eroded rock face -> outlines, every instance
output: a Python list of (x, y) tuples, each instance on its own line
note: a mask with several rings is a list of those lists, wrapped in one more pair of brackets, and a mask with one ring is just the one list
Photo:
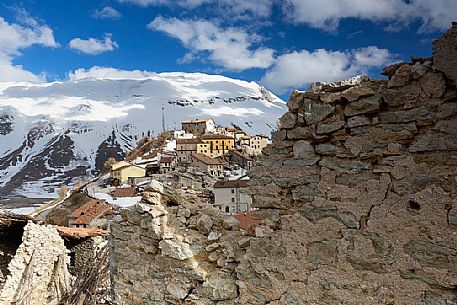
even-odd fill
[[(362, 77), (331, 84), (316, 83), (306, 92), (294, 91), (288, 104), (289, 112), (280, 119), (280, 129), (273, 136), (273, 144), (264, 150), (264, 156), (249, 174), (255, 217), (263, 221), (253, 230), (242, 233), (211, 208), (177, 198), (174, 206), (167, 206), (168, 198), (154, 195), (152, 188), (146, 197), (149, 208), (139, 206), (126, 212), (122, 222), (112, 227), (116, 270), (114, 287), (120, 304), (341, 304), (457, 304), (457, 145), (457, 92), (446, 71), (457, 71), (457, 65), (444, 69), (436, 69), (432, 59), (415, 59), (413, 63), (402, 63), (384, 69), (390, 80), (376, 80)], [(150, 213), (151, 206), (167, 213)], [(180, 257), (172, 249), (189, 254)], [(164, 252), (164, 244), (174, 245)], [(457, 45), (443, 38), (443, 43)]]

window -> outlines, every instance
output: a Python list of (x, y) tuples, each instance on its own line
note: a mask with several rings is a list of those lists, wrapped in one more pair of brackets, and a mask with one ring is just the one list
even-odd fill
[(229, 213), (230, 211), (229, 207), (227, 205), (225, 208), (225, 212)]
[(234, 203), (235, 202), (235, 198), (231, 198), (231, 202)]
[(231, 189), (231, 193), (234, 194), (234, 189)]

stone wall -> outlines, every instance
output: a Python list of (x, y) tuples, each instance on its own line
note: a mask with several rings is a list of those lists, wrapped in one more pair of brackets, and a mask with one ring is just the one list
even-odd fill
[[(266, 220), (265, 230), (270, 229), (269, 234), (262, 238), (253, 238), (244, 261), (237, 268), (238, 278), (244, 281), (245, 288), (240, 290), (240, 304), (457, 304), (457, 92), (453, 80), (442, 72), (457, 71), (457, 65), (438, 70), (432, 59), (413, 58), (413, 62), (394, 65), (384, 69), (389, 80), (377, 80), (361, 77), (330, 84), (316, 83), (306, 92), (293, 92), (288, 103), (289, 111), (280, 120), (280, 130), (274, 133), (273, 145), (266, 150), (267, 155), (250, 174), (255, 207), (261, 209), (255, 213), (256, 217)], [(434, 55), (457, 59), (457, 24), (444, 37), (434, 44), (442, 47)], [(438, 54), (443, 50), (454, 53)]]
[(111, 256), (114, 296), (117, 304), (232, 304), (255, 305), (343, 304), (348, 305), (369, 304), (440, 305), (457, 303), (457, 93), (454, 76), (457, 66), (448, 67), (457, 57), (457, 24), (443, 38), (434, 43), (436, 60), (413, 58), (413, 62), (398, 64), (384, 68), (389, 80), (379, 80), (359, 77), (332, 84), (316, 83), (306, 92), (293, 92), (288, 103), (289, 111), (280, 120), (280, 129), (273, 134), (273, 144), (264, 150), (265, 154), (250, 173), (255, 217), (263, 221), (250, 232), (239, 232), (233, 219), (224, 219), (210, 206), (180, 199), (174, 192), (155, 181), (144, 194), (144, 203), (125, 211), (122, 221), (112, 226)]
[(58, 304), (58, 300), (67, 291), (70, 286), (70, 275), (67, 270), (68, 259), (66, 250), (63, 240), (59, 235), (56, 229), (50, 226), (44, 226), (29, 222), (24, 229), (23, 241), (17, 250), (15, 256), (8, 265), (9, 273), (3, 288), (0, 292), (0, 304), (8, 305), (9, 304)]
[(225, 219), (219, 212), (208, 205), (190, 201), (183, 201), (175, 195), (175, 191), (153, 180), (143, 195), (143, 202), (123, 212), (122, 221), (112, 224), (112, 238), (111, 242), (112, 254), (112, 280), (115, 304), (216, 304), (217, 302), (232, 301), (238, 297), (238, 288), (236, 281), (235, 268), (241, 258), (243, 244), (239, 244), (243, 239), (236, 222), (233, 218)]

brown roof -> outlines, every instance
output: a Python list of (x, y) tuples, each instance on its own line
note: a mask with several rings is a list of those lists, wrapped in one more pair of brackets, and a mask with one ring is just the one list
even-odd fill
[(203, 135), (202, 138), (204, 140), (214, 139), (218, 139), (225, 140), (225, 139), (230, 140), (234, 140), (234, 138), (232, 137), (227, 136), (223, 135), (213, 134), (205, 134), (207, 135)]
[(248, 186), (248, 180), (227, 180), (225, 181), (218, 181), (212, 186), (215, 188), (244, 188)]
[(160, 163), (171, 163), (173, 161), (173, 157), (171, 156), (162, 156), (160, 160)]
[(203, 154), (195, 153), (197, 154), (194, 154), (190, 157), (197, 159), (197, 160), (202, 162), (208, 165), (220, 165), (224, 164), (220, 161), (216, 159), (213, 159)]
[(251, 136), (242, 136), (241, 139), (246, 140), (252, 139), (251, 138)]
[(238, 151), (235, 150), (231, 152), (231, 153), (236, 155), (248, 161), (253, 161), (253, 158)]
[(200, 119), (190, 120), (185, 120), (180, 123), (184, 124), (197, 123), (202, 123), (206, 122), (210, 120), (212, 120), (212, 118), (208, 118), (204, 119)]
[(201, 139), (199, 138), (194, 138), (190, 139), (177, 139), (176, 142), (178, 144), (197, 144), (202, 143)]
[(136, 189), (133, 187), (128, 187), (126, 188), (118, 188), (111, 192), (111, 194), (112, 196), (117, 198), (128, 197), (134, 197), (136, 193)]
[(105, 200), (98, 200), (92, 199), (75, 210), (69, 214), (69, 217), (76, 218), (73, 222), (73, 224), (83, 224), (87, 225), (88, 224), (95, 219), (102, 216), (111, 211), (111, 206), (105, 203)]
[(99, 236), (105, 236), (110, 235), (108, 231), (95, 228), (73, 228), (58, 226), (54, 226), (57, 230), (60, 236), (78, 238), (92, 237)]
[(261, 221), (252, 219), (252, 217), (251, 212), (247, 212), (243, 213), (234, 215), (234, 218), (238, 220), (240, 224), (240, 228), (247, 230), (251, 227), (257, 225), (261, 223)]

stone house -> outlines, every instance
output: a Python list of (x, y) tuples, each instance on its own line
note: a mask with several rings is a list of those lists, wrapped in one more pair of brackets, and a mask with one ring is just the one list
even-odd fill
[[(206, 134), (201, 137), (203, 143), (200, 144), (207, 144), (205, 145), (200, 145), (197, 149), (201, 150), (196, 152), (204, 154), (212, 158), (219, 157), (227, 154), (231, 151), (235, 149), (235, 138), (222, 135), (210, 134)], [(208, 151), (205, 154), (204, 151)]]
[(121, 161), (111, 166), (110, 178), (114, 181), (116, 181), (119, 183), (126, 183), (128, 182), (128, 178), (133, 177), (145, 177), (146, 175), (146, 169), (140, 166), (129, 163), (124, 161)]
[(159, 162), (160, 173), (162, 174), (167, 173), (174, 169), (176, 165), (175, 158), (175, 156), (171, 155), (162, 155)]
[(212, 118), (206, 118), (208, 119), (204, 119), (186, 120), (181, 122), (182, 128), (185, 132), (185, 133), (189, 133), (197, 136), (205, 134), (211, 132), (215, 129), (215, 124)]
[(202, 143), (201, 139), (197, 138), (194, 138), (190, 139), (177, 139), (176, 142), (176, 150), (178, 162), (182, 162), (186, 163), (190, 162), (190, 158), (193, 154), (197, 153), (197, 149), (198, 145)]
[(107, 221), (105, 217), (106, 216), (112, 215), (113, 211), (111, 206), (105, 203), (105, 200), (100, 200), (92, 199), (78, 208), (71, 212), (68, 216), (68, 226), (72, 228), (95, 228), (106, 229), (107, 225)]
[(248, 193), (248, 180), (229, 180), (227, 181), (218, 181), (213, 185), (214, 190), (213, 191), (215, 200), (214, 205), (221, 211), (227, 213), (240, 213), (250, 211), (252, 202), (252, 198)]
[(251, 170), (252, 167), (254, 162), (254, 159), (250, 156), (242, 152), (234, 150), (230, 152), (230, 161), (238, 165), (246, 170)]
[(216, 159), (213, 159), (203, 154), (198, 154), (198, 153), (192, 155), (190, 164), (204, 172), (206, 172), (210, 175), (217, 178), (222, 177), (223, 177), (223, 167), (224, 163)]

